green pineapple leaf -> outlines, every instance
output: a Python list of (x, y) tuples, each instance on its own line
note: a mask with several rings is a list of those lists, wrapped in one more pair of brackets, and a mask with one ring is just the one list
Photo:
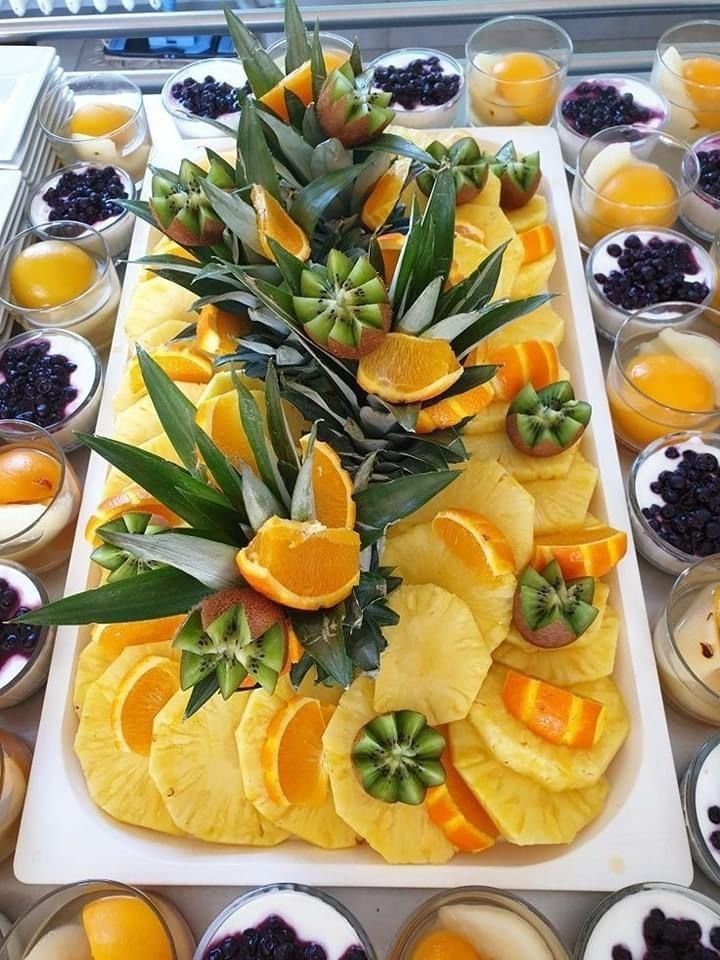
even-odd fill
[(238, 152), (242, 157), (247, 183), (263, 186), (278, 202), (282, 203), (278, 178), (272, 156), (263, 132), (262, 125), (253, 102), (249, 100), (243, 105), (238, 130)]
[(306, 109), (305, 105), (299, 97), (289, 88), (285, 88), (283, 93), (286, 109), (288, 113), (289, 125), (297, 130), (301, 130)]
[(510, 241), (506, 241), (489, 254), (478, 266), (475, 271), (459, 283), (443, 293), (436, 314), (436, 322), (452, 314), (460, 305), (465, 312), (478, 309), (486, 305), (491, 299), (497, 287), (501, 270), (503, 256)]
[(404, 137), (388, 133), (382, 133), (369, 144), (365, 145), (362, 149), (372, 152), (382, 152), (389, 153), (395, 156), (402, 156), (423, 164), (425, 166), (434, 168), (438, 166), (438, 162), (432, 155)]
[(213, 441), (198, 424), (194, 424), (194, 438), (201, 456), (210, 473), (221, 490), (238, 513), (241, 522), (245, 521), (246, 517), (241, 477), (235, 468)]
[(265, 94), (283, 79), (283, 73), (264, 49), (252, 32), (247, 29), (238, 15), (231, 7), (225, 5), (224, 12), (226, 21), (232, 41), (239, 58), (243, 63), (249, 83), (254, 95), (258, 98)]
[(480, 311), (471, 311), (473, 312), (460, 313), (447, 317), (430, 326), (423, 331), (420, 336), (427, 339), (432, 339), (445, 340), (449, 342), (453, 341), (469, 328), (480, 318)]
[(275, 516), (286, 517), (286, 511), (284, 505), (279, 502), (268, 488), (247, 464), (241, 466), (244, 502), (249, 524), (253, 530), (258, 530), (270, 517)]
[(389, 525), (410, 515), (459, 477), (458, 471), (446, 470), (438, 470), (433, 472), (398, 478), (384, 482), (373, 484), (355, 495), (357, 510), (356, 528), (360, 531), (362, 547), (366, 547), (374, 543), (382, 536)]
[(302, 464), (293, 490), (290, 511), (290, 518), (300, 522), (316, 520), (316, 516), (313, 483), (313, 450), (317, 433), (317, 424), (313, 423), (308, 440)]
[(349, 63), (353, 73), (357, 77), (363, 73), (362, 55), (356, 38), (353, 42), (351, 54), (349, 59)]
[(353, 495), (354, 495), (367, 488), (371, 480), (374, 471), (375, 463), (377, 456), (377, 452), (373, 452), (366, 457), (362, 462), (353, 479)]
[(233, 371), (233, 380), (237, 395), (240, 418), (250, 447), (253, 453), (260, 477), (279, 504), (290, 507), (290, 496), (280, 475), (274, 451), (267, 443), (263, 418), (254, 397)]
[(142, 377), (156, 413), (164, 430), (186, 469), (196, 476), (200, 475), (199, 453), (194, 435), (196, 408), (159, 365), (149, 355), (138, 343), (136, 353)]
[(238, 237), (248, 247), (256, 253), (263, 254), (257, 224), (256, 214), (252, 206), (238, 194), (229, 193), (203, 179), (201, 186), (215, 212), (223, 221), (228, 229)]
[[(306, 183), (312, 178), (311, 163), (313, 155), (313, 147), (291, 127), (266, 109), (257, 109), (257, 115), (260, 120), (268, 129), (274, 137), (284, 162)], [(286, 90), (286, 95), (292, 92)]]
[(310, 104), (306, 109), (303, 119), (302, 128), (302, 134), (306, 141), (314, 147), (323, 141), (327, 137), (319, 123), (315, 110), (314, 104)]
[(314, 25), (313, 34), (311, 44), (311, 57), (312, 85), (313, 101), (317, 102), (321, 90), (327, 76), (327, 72), (319, 33), (319, 23), (316, 18)]
[(402, 316), (399, 322), (393, 328), (398, 331), (413, 335), (418, 335), (431, 326), (444, 281), (442, 277), (438, 276), (431, 281)]
[(453, 341), (453, 347), (459, 359), (463, 359), (481, 340), (506, 323), (532, 312), (553, 298), (551, 294), (539, 294), (522, 300), (510, 301), (498, 301), (488, 305), (480, 311), (479, 317), (472, 326), (467, 329)]
[(361, 572), (360, 581), (344, 604), (344, 626), (346, 637), (346, 648), (353, 663), (361, 670), (367, 672), (376, 671), (380, 665), (380, 655), (387, 645), (383, 632), (383, 627), (395, 625), (399, 620), (399, 615), (387, 605), (388, 596), (402, 583), (401, 578), (391, 576), (391, 568), (372, 566), (370, 570)]
[(266, 412), (268, 431), (273, 449), (278, 459), (278, 468), (288, 488), (292, 489), (295, 484), (301, 465), (283, 407), (278, 378), (274, 362), (268, 364), (265, 382), (265, 390)]
[(211, 699), (220, 689), (217, 674), (214, 670), (213, 672), (198, 682), (193, 688), (184, 712), (184, 719), (187, 720)]
[(285, 12), (284, 21), (287, 50), (285, 60), (286, 75), (301, 66), (311, 58), (311, 50), (306, 29), (295, 0), (285, 0)]
[(422, 291), (428, 282), (428, 277), (441, 276), (444, 284), (447, 279), (452, 261), (454, 238), (455, 210), (455, 189), (453, 175), (451, 169), (441, 169), (436, 178), (422, 218), (422, 223), (426, 231), (431, 223), (433, 228), (430, 234), (433, 238), (434, 243), (431, 257), (424, 244), (418, 257), (417, 273), (413, 278), (410, 289), (410, 301), (414, 300)]
[(310, 183), (297, 193), (290, 206), (289, 213), (293, 220), (303, 228), (308, 235), (312, 234), (323, 212), (345, 187), (352, 183), (362, 169), (362, 165), (355, 165), (335, 170)]
[(268, 237), (268, 244), (274, 256), (277, 266), (280, 271), (285, 282), (293, 295), (300, 295), (300, 279), (302, 274), (307, 268), (304, 262), (297, 258), (271, 237)]
[[(440, 396), (443, 399), (462, 394), (492, 379), (500, 368), (496, 365), (492, 364), (480, 364), (469, 366), (465, 368), (460, 378)], [(441, 398), (436, 398), (431, 402), (436, 402)]]
[(343, 627), (343, 606), (339, 605), (330, 609), (311, 612), (291, 611), (290, 616), (293, 628), (303, 648), (316, 664), (337, 684), (344, 688), (348, 687), (352, 680), (353, 667), (345, 646), (345, 633)]

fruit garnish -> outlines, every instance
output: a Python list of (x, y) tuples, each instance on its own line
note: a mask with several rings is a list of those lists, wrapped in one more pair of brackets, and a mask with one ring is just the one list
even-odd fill
[(700, 178), (698, 186), (707, 194), (715, 199), (720, 200), (720, 149), (715, 148), (708, 150), (698, 150), (696, 151), (700, 165)]
[(433, 531), (438, 534), (448, 548), (482, 579), (491, 579), (514, 571), (515, 565), (511, 546), (500, 530), (483, 516), (470, 510), (451, 509), (439, 512), (432, 522)]
[(457, 204), (467, 203), (479, 195), (487, 180), (489, 169), (489, 161), (472, 137), (464, 137), (447, 147), (439, 141), (434, 141), (427, 146), (426, 151), (438, 161), (439, 167), (427, 169), (418, 176), (416, 181), (419, 188), (426, 197), (430, 195), (439, 171), (446, 168), (452, 170)]
[(428, 787), (439, 785), (445, 781), (445, 771), (440, 759), (445, 746), (445, 739), (439, 732), (428, 725), (423, 714), (414, 711), (404, 710), (377, 716), (363, 727), (352, 748), (352, 762), (366, 792), (372, 797), (386, 803), (404, 803), (417, 806), (423, 802)]
[[(201, 400), (197, 407), (196, 422), (212, 439), (226, 457), (234, 464), (245, 463), (253, 470), (257, 469), (254, 453), (247, 438), (240, 414), (237, 394), (234, 388), (222, 393)], [(260, 409), (264, 412), (264, 402), (261, 392), (252, 392)]]
[(482, 235), (476, 230), (474, 237), (464, 224), (456, 223), (456, 232), (454, 236), (452, 261), (447, 283), (448, 288), (454, 287), (473, 273), (488, 256), (489, 250), (482, 241)]
[(352, 68), (347, 64), (329, 73), (322, 87), (316, 103), (316, 114), (320, 125), (328, 137), (335, 137), (346, 147), (357, 147), (370, 142), (380, 134), (394, 119), (394, 111), (389, 108), (391, 94), (371, 88), (369, 75), (355, 77)]
[(93, 900), (82, 908), (82, 923), (90, 945), (93, 960), (126, 960), (129, 956), (135, 960), (173, 960), (174, 950), (165, 927), (155, 912), (145, 901), (133, 896), (109, 896)]
[(582, 81), (564, 98), (561, 107), (562, 116), (571, 128), (584, 137), (589, 137), (602, 130), (621, 125), (646, 124), (654, 118), (661, 118), (659, 114), (637, 103), (634, 94), (630, 91), (620, 93), (617, 86), (597, 81)]
[(62, 240), (44, 240), (28, 246), (13, 259), (10, 265), (8, 277), (11, 296), (18, 306), (30, 309), (47, 309), (71, 302), (89, 290), (96, 278), (97, 268), (95, 260), (79, 246)]
[(67, 414), (68, 407), (78, 398), (78, 388), (72, 381), (77, 365), (62, 354), (51, 352), (53, 346), (49, 340), (38, 338), (5, 350), (0, 357), (0, 419), (18, 419), (20, 414), (25, 419), (46, 428), (61, 421)]
[(392, 280), (404, 244), (406, 240), (406, 235), (395, 232), (381, 234), (378, 236), (377, 241), (383, 261), (383, 272), (386, 285), (389, 286)]
[(333, 606), (346, 598), (360, 579), (360, 539), (356, 531), (344, 529), (330, 529), (317, 522), (288, 520), (273, 516), (262, 526), (248, 546), (239, 551), (235, 560), (241, 576), (258, 591), (276, 602), (297, 610), (316, 610)]
[(201, 308), (196, 327), (196, 341), (197, 347), (214, 357), (221, 356), (235, 352), (237, 348), (237, 339), (249, 332), (250, 324), (246, 317), (237, 313), (232, 313), (214, 304), (206, 304)]
[(125, 623), (109, 624), (103, 626), (97, 638), (99, 647), (104, 655), (112, 660), (116, 659), (125, 648), (134, 645), (164, 641), (170, 641), (184, 622), (185, 616), (177, 615), (149, 620), (134, 621)]
[(524, 206), (536, 192), (541, 181), (540, 156), (538, 151), (520, 158), (511, 140), (499, 149), (491, 161), (491, 169), (500, 180), (501, 184), (501, 196), (500, 203), (502, 208), (511, 210)]
[(225, 225), (212, 208), (201, 185), (201, 181), (205, 180), (223, 190), (231, 190), (236, 184), (223, 165), (213, 158), (207, 171), (187, 159), (183, 160), (177, 176), (165, 170), (154, 170), (151, 184), (150, 208), (160, 227), (167, 236), (182, 246), (200, 246), (217, 244), (221, 240)]
[(567, 381), (557, 381), (536, 391), (532, 384), (526, 384), (514, 398), (508, 409), (506, 424), (507, 435), (514, 446), (523, 453), (537, 457), (551, 457), (574, 445), (583, 434), (590, 420), (592, 409), (588, 403), (576, 400), (571, 384)]
[(323, 763), (322, 739), (332, 708), (310, 697), (296, 697), (275, 715), (270, 724), (262, 751), (262, 762), (265, 782), (269, 795), (276, 803), (309, 806), (321, 806), (326, 799), (328, 788), (328, 776)]
[(123, 749), (144, 756), (149, 756), (152, 739), (153, 721), (162, 708), (179, 689), (179, 674), (177, 662), (158, 656), (148, 656), (137, 664), (123, 680), (113, 703), (111, 720), (117, 744)]
[[(356, 506), (353, 497), (352, 479), (347, 471), (343, 468), (339, 457), (329, 444), (315, 440), (313, 448), (312, 484), (315, 513), (318, 522), (329, 528), (341, 528), (354, 529), (356, 516)], [(303, 453), (307, 451), (308, 439), (306, 435), (300, 442)]]
[(238, 89), (223, 81), (216, 80), (211, 74), (198, 81), (191, 77), (186, 77), (183, 81), (173, 84), (170, 91), (172, 96), (179, 103), (189, 112), (195, 115), (215, 119), (224, 115), (235, 113), (240, 109)]
[(558, 562), (553, 560), (540, 572), (529, 566), (523, 572), (519, 579), (513, 606), (513, 622), (520, 634), (530, 643), (538, 647), (553, 648), (565, 646), (573, 642), (584, 633), (597, 617), (598, 611), (592, 604), (595, 590), (595, 579), (589, 576), (565, 582)]
[(597, 578), (604, 576), (611, 571), (624, 556), (627, 549), (627, 533), (602, 524), (564, 533), (548, 534), (536, 537), (531, 564), (536, 569), (543, 569), (554, 560), (558, 563), (563, 576), (567, 581), (588, 576)]
[(356, 375), (358, 384), (365, 390), (390, 403), (411, 403), (432, 399), (445, 391), (462, 376), (463, 369), (449, 343), (444, 340), (417, 337), (391, 331), (374, 351), (361, 357)]
[(492, 382), (497, 399), (512, 401), (525, 385), (530, 384), (537, 391), (556, 381), (560, 368), (557, 350), (552, 342), (544, 340), (527, 340), (496, 348), (480, 345), (470, 354), (465, 362), (466, 366), (477, 364), (497, 364), (499, 368)]
[(182, 651), (181, 666), (181, 686), (184, 691), (195, 686), (214, 673), (223, 698), (227, 701), (240, 686), (253, 686), (257, 683), (272, 693), (286, 658), (288, 638), (284, 612), (279, 606), (253, 590), (246, 588), (230, 588), (211, 595), (189, 614), (173, 641), (173, 646)]
[(452, 762), (451, 750), (448, 743), (441, 757), (446, 776), (444, 784), (429, 788), (426, 797), (426, 804), (430, 818), (441, 828), (449, 840), (458, 850), (478, 853), (492, 846), (498, 836), (498, 830), (484, 809), (460, 775)]
[(48, 204), (50, 211), (49, 220), (67, 219), (91, 225), (123, 214), (125, 209), (116, 201), (128, 198), (127, 188), (118, 171), (112, 166), (90, 166), (80, 171), (66, 170), (42, 196), (43, 201)]
[(512, 106), (521, 120), (533, 124), (544, 124), (550, 121), (558, 88), (557, 64), (546, 57), (530, 51), (516, 51), (502, 54), (492, 67), (492, 74), (495, 80), (496, 95)]
[(300, 296), (293, 296), (294, 311), (308, 336), (336, 356), (348, 359), (356, 359), (376, 349), (383, 340), (390, 323), (391, 309), (388, 300), (388, 291), (374, 268), (366, 257), (360, 257), (354, 262), (339, 250), (331, 250), (327, 257), (326, 266), (315, 266), (302, 272), (300, 279)]
[[(178, 346), (171, 343), (167, 346), (150, 353), (153, 359), (168, 376), (175, 382), (185, 382), (205, 384), (209, 382), (213, 374), (213, 367), (211, 361), (200, 351), (191, 347)], [(131, 363), (128, 372), (129, 383), (132, 391), (137, 394), (145, 390), (145, 385), (138, 361), (134, 359)]]
[(445, 929), (431, 931), (423, 935), (412, 948), (410, 960), (483, 960), (471, 944), (464, 937)]
[[(312, 72), (311, 62), (307, 61), (285, 76), (273, 87), (258, 99), (286, 122), (289, 118), (284, 92), (288, 91), (296, 96), (306, 107), (313, 101)], [(347, 60), (347, 56), (334, 51), (323, 51), (323, 58), (327, 72), (335, 70), (341, 66)]]
[(129, 107), (118, 104), (113, 104), (97, 102), (81, 105), (75, 109), (70, 119), (68, 126), (70, 134), (83, 137), (103, 137), (113, 133), (125, 125), (133, 116), (133, 112)]
[(594, 746), (602, 735), (606, 718), (606, 707), (601, 703), (576, 695), (569, 691), (510, 670), (506, 674), (502, 692), (502, 699), (508, 711), (536, 734), (551, 743), (576, 748), (588, 748)]
[(301, 227), (293, 221), (280, 203), (262, 185), (254, 184), (250, 192), (251, 203), (255, 211), (260, 244), (266, 257), (274, 261), (275, 257), (268, 243), (269, 238), (273, 240), (299, 260), (305, 261), (310, 256), (310, 244), (307, 236)]
[(419, 412), (415, 427), (416, 432), (421, 435), (455, 426), (468, 418), (475, 416), (492, 402), (495, 398), (495, 392), (492, 381), (488, 381), (469, 390), (424, 406)]
[(694, 412), (709, 411), (715, 409), (715, 392), (714, 385), (703, 370), (693, 363), (674, 353), (651, 353), (638, 354), (630, 361), (625, 369), (625, 373), (630, 382), (645, 396), (656, 402), (675, 409)]
[(26, 503), (41, 503), (49, 501), (56, 495), (61, 482), (62, 468), (59, 462), (49, 454), (39, 450), (26, 449), (19, 447), (11, 447), (0, 450), (0, 504), (4, 505)]
[(404, 109), (412, 110), (420, 106), (440, 106), (450, 101), (457, 95), (460, 85), (460, 76), (454, 72), (446, 73), (438, 56), (434, 55), (427, 58), (418, 58), (409, 62), (406, 66), (378, 66), (374, 72), (373, 83), (379, 89), (391, 94), (390, 105), (397, 104)]
[(377, 181), (362, 206), (361, 219), (364, 225), (369, 229), (374, 231), (379, 229), (386, 222), (397, 205), (407, 180), (410, 164), (408, 160), (400, 159), (395, 161)]
[(536, 262), (551, 253), (555, 248), (555, 240), (552, 226), (546, 222), (536, 227), (520, 232), (518, 236), (523, 245), (524, 254), (523, 259), (523, 265)]
[(112, 544), (107, 538), (107, 534), (133, 534), (151, 537), (168, 531), (170, 527), (164, 518), (144, 512), (131, 511), (123, 513), (120, 517), (95, 528), (94, 535), (102, 542), (91, 552), (91, 560), (110, 572), (107, 578), (109, 583), (132, 577), (162, 565), (156, 562), (141, 560), (124, 548)]
[(98, 545), (99, 541), (97, 533), (98, 528), (115, 520), (127, 513), (151, 514), (155, 517), (165, 521), (167, 525), (178, 525), (181, 521), (180, 517), (170, 510), (155, 497), (149, 494), (137, 484), (133, 483), (126, 486), (118, 493), (101, 501), (95, 512), (88, 522), (85, 529), (85, 537), (88, 542), (94, 545)]

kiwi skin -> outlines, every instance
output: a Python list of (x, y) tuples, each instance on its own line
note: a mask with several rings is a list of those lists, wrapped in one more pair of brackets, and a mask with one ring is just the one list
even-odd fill
[(572, 446), (580, 440), (591, 418), (591, 406), (583, 401), (576, 401), (569, 381), (559, 381), (536, 391), (531, 383), (526, 384), (511, 403), (506, 416), (505, 426), (507, 435), (514, 447), (526, 455), (541, 458), (555, 456)]
[[(573, 643), (593, 622), (599, 612), (588, 601), (594, 589), (594, 580), (587, 578), (565, 584), (559, 571), (558, 565), (553, 562), (541, 573), (528, 566), (521, 576), (513, 599), (513, 624), (525, 640), (535, 646), (546, 649), (557, 649)], [(567, 589), (571, 589), (576, 583), (579, 589), (580, 596), (573, 602), (574, 612), (558, 606), (551, 617), (547, 617), (539, 602), (540, 593), (546, 592), (547, 596), (562, 603), (562, 595)], [(530, 610), (537, 605), (539, 615), (547, 620), (542, 626), (532, 627)]]
[(250, 588), (238, 588), (224, 589), (202, 600), (200, 606), (203, 630), (207, 628), (210, 624), (232, 607), (238, 605), (242, 606), (248, 621), (251, 636), (253, 640), (264, 634), (277, 623), (286, 633), (287, 627), (282, 607)]

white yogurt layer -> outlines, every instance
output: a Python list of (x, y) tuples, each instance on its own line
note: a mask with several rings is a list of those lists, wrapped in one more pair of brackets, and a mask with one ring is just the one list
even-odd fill
[[(720, 229), (720, 199), (713, 197), (698, 187), (684, 201), (681, 212), (681, 219), (693, 233), (705, 240), (712, 240)], [(704, 137), (694, 143), (692, 148), (697, 152), (710, 151), (720, 149), (720, 134), (714, 134), (709, 137)]]
[(718, 744), (706, 757), (697, 775), (694, 801), (697, 820), (708, 851), (715, 861), (720, 862), (720, 851), (716, 850), (710, 842), (710, 835), (715, 831), (720, 829), (720, 825), (712, 823), (708, 816), (709, 807), (720, 806), (720, 744)]
[[(650, 484), (657, 481), (659, 474), (664, 470), (674, 470), (681, 459), (671, 460), (665, 456), (665, 448), (658, 450), (644, 460), (637, 471), (635, 479), (635, 489), (636, 497), (640, 511), (656, 504), (662, 506), (665, 502), (659, 494), (653, 492), (650, 488)], [(697, 455), (706, 454), (718, 455), (717, 448), (706, 444), (701, 437), (694, 436), (674, 446), (681, 454), (687, 450), (693, 450)]]
[[(79, 493), (74, 475), (66, 464), (64, 484), (54, 500), (35, 504), (0, 504), (0, 553), (16, 562), (24, 563), (41, 554), (50, 555), (53, 543), (75, 518), (79, 501)], [(44, 560), (39, 563), (30, 563), (32, 569), (44, 569), (47, 565)]]
[[(9, 587), (15, 590), (19, 599), (18, 606), (33, 610), (42, 606), (43, 600), (36, 585), (26, 574), (14, 567), (5, 566), (0, 560), (0, 579), (5, 580)], [(24, 669), (30, 656), (16, 653), (0, 662), (0, 688), (4, 687), (9, 683)]]
[(418, 103), (411, 111), (396, 102), (391, 104), (391, 109), (396, 112), (395, 124), (415, 129), (427, 128), (428, 129), (452, 126), (456, 118), (463, 92), (464, 76), (458, 64), (440, 51), (421, 48), (392, 51), (378, 58), (370, 65), (370, 69), (393, 66), (399, 69), (405, 68), (414, 60), (437, 56), (444, 75), (456, 75), (460, 77), (460, 84), (458, 92), (453, 98), (444, 104), (438, 105)]

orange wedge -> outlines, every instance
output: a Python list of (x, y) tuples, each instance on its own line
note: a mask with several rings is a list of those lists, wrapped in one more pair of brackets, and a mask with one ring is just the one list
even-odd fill
[(301, 522), (272, 517), (260, 529), (249, 545), (238, 552), (236, 559), (237, 568), (248, 584), (265, 596), (293, 609), (314, 610), (333, 606), (346, 598), (359, 581), (360, 571), (360, 538), (355, 531), (344, 529), (329, 529), (316, 522)]
[(555, 244), (553, 229), (547, 222), (533, 228), (520, 232), (518, 236), (523, 245), (523, 266), (543, 258), (554, 250)]
[(513, 551), (509, 542), (497, 527), (481, 515), (473, 511), (460, 509), (450, 509), (439, 512), (432, 521), (433, 531), (442, 539), (446, 546), (483, 580), (495, 578), (514, 571), (515, 567)]
[[(329, 528), (341, 528), (354, 529), (356, 516), (356, 506), (353, 498), (352, 481), (347, 471), (343, 468), (339, 457), (328, 443), (316, 441), (313, 448), (313, 473), (312, 482), (316, 517), (318, 522)], [(307, 435), (300, 440), (303, 453), (307, 446)]]
[[(285, 89), (289, 90), (297, 96), (306, 107), (313, 101), (311, 62), (307, 61), (286, 76), (267, 92), (260, 97), (260, 101), (268, 106), (280, 117), (287, 122), (289, 118), (285, 101)], [(323, 51), (323, 57), (327, 73), (340, 67), (348, 58), (347, 54), (342, 54), (335, 51)]]
[(274, 261), (274, 257), (268, 243), (270, 237), (286, 250), (300, 260), (307, 260), (310, 254), (310, 244), (307, 236), (300, 226), (296, 224), (278, 201), (263, 187), (256, 184), (251, 187), (251, 202), (256, 214), (257, 226), (263, 252), (268, 259)]
[(89, 943), (91, 957), (96, 960), (174, 960), (176, 953), (163, 923), (154, 909), (147, 903), (136, 896), (117, 895), (97, 898), (85, 904), (82, 910), (82, 923)]
[(114, 496), (104, 499), (86, 525), (85, 536), (89, 543), (97, 545), (99, 541), (96, 532), (99, 527), (130, 512), (149, 513), (165, 520), (171, 525), (176, 525), (182, 523), (182, 519), (137, 484), (132, 483)]
[(265, 783), (271, 798), (275, 803), (308, 806), (321, 806), (327, 797), (328, 777), (323, 761), (323, 747), (322, 740), (332, 709), (312, 698), (298, 697), (292, 700), (272, 718), (261, 753), (261, 759)]
[(565, 579), (575, 579), (586, 576), (601, 577), (610, 572), (625, 555), (627, 548), (627, 536), (625, 532), (603, 525), (592, 527), (585, 527), (571, 532), (543, 535), (536, 538), (531, 563), (536, 569), (542, 569), (554, 559), (558, 562)]
[(198, 348), (213, 356), (221, 356), (233, 353), (237, 347), (236, 340), (250, 331), (250, 324), (246, 317), (227, 311), (214, 304), (206, 304), (201, 308), (196, 328), (196, 341)]
[(184, 615), (175, 615), (156, 619), (105, 625), (97, 637), (100, 650), (105, 656), (115, 659), (127, 647), (140, 644), (169, 641), (173, 638), (186, 619)]
[[(212, 439), (226, 457), (237, 465), (242, 461), (255, 470), (257, 469), (255, 458), (245, 433), (240, 415), (237, 391), (233, 388), (226, 392), (203, 401), (198, 405), (196, 422)], [(264, 412), (264, 406), (259, 395), (254, 391), (252, 392), (262, 412)]]
[[(213, 374), (213, 368), (210, 359), (203, 353), (191, 347), (168, 346), (153, 352), (149, 355), (174, 382), (180, 382), (204, 384), (209, 382)], [(137, 393), (146, 390), (139, 363), (135, 358), (131, 364), (129, 372), (129, 383), (133, 392)]]
[(459, 850), (469, 852), (480, 852), (492, 846), (499, 834), (493, 822), (453, 765), (450, 750), (447, 746), (441, 757), (446, 776), (445, 782), (438, 786), (429, 788), (426, 795), (426, 808), (431, 820), (442, 829), (449, 841)]
[(8, 447), (0, 453), (0, 504), (40, 503), (51, 500), (57, 492), (60, 485), (62, 472), (60, 462), (54, 457), (44, 451), (18, 447)]
[(178, 662), (159, 656), (148, 656), (141, 660), (123, 680), (113, 702), (111, 720), (116, 740), (121, 749), (143, 756), (149, 756), (152, 740), (153, 722), (156, 716), (169, 700), (180, 688)]
[(381, 234), (377, 239), (383, 262), (383, 271), (386, 284), (389, 285), (391, 281), (398, 263), (401, 252), (406, 239), (406, 235), (395, 232)]
[(449, 343), (443, 340), (426, 339), (392, 331), (383, 340), (376, 350), (360, 358), (356, 375), (358, 384), (365, 390), (391, 403), (413, 403), (431, 399), (441, 394), (460, 378), (463, 370)]
[(465, 366), (485, 363), (500, 365), (493, 382), (497, 399), (510, 401), (527, 383), (531, 383), (538, 390), (558, 380), (559, 374), (559, 358), (555, 346), (549, 341), (540, 341), (528, 340), (494, 349), (481, 345), (475, 348), (465, 361)]
[(385, 223), (397, 204), (405, 184), (410, 163), (398, 160), (392, 164), (384, 174), (378, 179), (363, 205), (361, 213), (361, 220), (366, 227), (371, 230), (377, 230)]
[(415, 429), (418, 434), (427, 434), (435, 431), (453, 427), (468, 417), (474, 416), (491, 403), (495, 395), (492, 382), (488, 381), (460, 394), (446, 398), (422, 408), (419, 413)]
[(509, 712), (538, 736), (554, 744), (578, 748), (590, 748), (596, 743), (602, 734), (606, 718), (606, 709), (603, 704), (577, 695), (571, 692), (509, 669), (503, 686), (502, 699)]

